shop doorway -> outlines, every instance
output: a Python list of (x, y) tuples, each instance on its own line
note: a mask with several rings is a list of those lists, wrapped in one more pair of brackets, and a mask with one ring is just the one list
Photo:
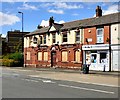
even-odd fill
[(97, 53), (91, 53), (91, 62), (92, 64), (96, 64), (97, 62)]

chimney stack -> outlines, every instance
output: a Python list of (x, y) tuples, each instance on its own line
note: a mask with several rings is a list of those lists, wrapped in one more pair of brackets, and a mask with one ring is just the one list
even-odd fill
[(102, 16), (102, 10), (100, 6), (97, 6), (96, 9), (96, 17), (98, 17)]
[(53, 15), (51, 18), (50, 16), (49, 22), (49, 26), (53, 26), (52, 25), (54, 22)]

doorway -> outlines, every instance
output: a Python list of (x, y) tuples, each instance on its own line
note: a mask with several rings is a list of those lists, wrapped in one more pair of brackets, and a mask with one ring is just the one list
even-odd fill
[(52, 51), (51, 54), (51, 67), (57, 66), (56, 65), (56, 51)]

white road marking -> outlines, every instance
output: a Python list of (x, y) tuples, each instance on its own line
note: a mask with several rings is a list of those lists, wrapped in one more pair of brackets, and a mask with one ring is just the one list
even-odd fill
[[(37, 79), (40, 80), (44, 83), (57, 83), (52, 81), (50, 80), (49, 80)], [(35, 82), (39, 82), (40, 81), (29, 79), (22, 79), (22, 80)]]
[(47, 83), (57, 83), (50, 80), (42, 80), (42, 82)]
[(58, 84), (58, 86), (66, 87), (71, 88), (79, 89), (92, 91), (97, 92), (106, 93), (110, 94), (114, 94), (114, 92), (101, 90), (93, 89), (80, 87), (72, 86), (62, 84)]
[[(97, 83), (89, 82), (80, 81), (76, 81), (76, 82), (88, 84), (99, 85), (104, 86), (117, 87), (120, 87), (120, 86), (119, 86), (116, 84), (117, 85), (112, 85), (108, 83), (108, 84)], [(29, 77), (38, 78), (39, 78), (39, 76), (33, 75), (28, 75)], [(43, 78), (49, 78), (47, 77), (40, 77)], [(69, 80), (62, 80), (65, 81), (71, 81)], [(41, 78), (40, 80), (42, 80)]]
[(39, 81), (28, 79), (21, 79), (23, 80), (33, 82), (39, 82)]
[(5, 75), (12, 77), (16, 77), (20, 76), (20, 74), (14, 73), (2, 73), (2, 76)]
[[(39, 80), (45, 83), (57, 83), (50, 80), (45, 79), (47, 80), (43, 79), (42, 79), (38, 78), (40, 79), (36, 79)], [(31, 78), (35, 78), (37, 77), (33, 77)]]
[(120, 87), (120, 86), (116, 85), (105, 84), (97, 83), (87, 82), (79, 81), (77, 82), (88, 84), (98, 85), (105, 86), (116, 87)]

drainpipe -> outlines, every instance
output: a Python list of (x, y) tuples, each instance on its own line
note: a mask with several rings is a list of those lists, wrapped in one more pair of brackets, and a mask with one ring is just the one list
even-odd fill
[(111, 72), (111, 25), (109, 25), (109, 72)]

